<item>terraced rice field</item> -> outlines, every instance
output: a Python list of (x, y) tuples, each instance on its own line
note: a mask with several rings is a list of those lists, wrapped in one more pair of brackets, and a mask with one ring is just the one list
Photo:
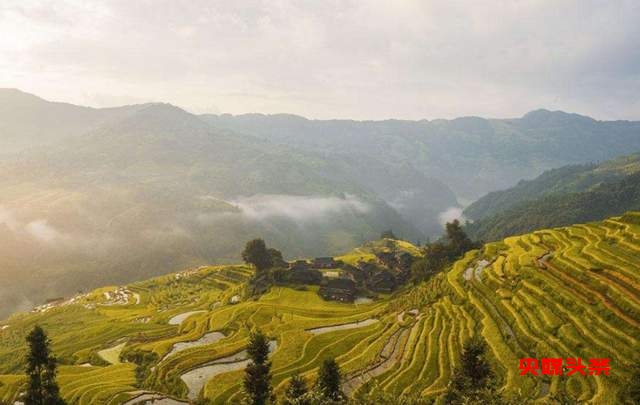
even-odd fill
[[(616, 403), (631, 363), (635, 361), (640, 335), (640, 214), (631, 214), (597, 223), (541, 231), (510, 238), (469, 253), (448, 270), (429, 281), (380, 300), (356, 305), (322, 301), (311, 286), (305, 292), (277, 286), (258, 299), (229, 304), (231, 296), (242, 295), (243, 283), (252, 272), (245, 266), (210, 267), (176, 275), (171, 275), (127, 286), (129, 291), (140, 296), (124, 305), (100, 305), (105, 288), (87, 295), (74, 304), (40, 313), (18, 314), (3, 324), (9, 325), (0, 334), (0, 400), (12, 401), (23, 388), (21, 356), (24, 352), (24, 335), (38, 322), (48, 330), (62, 365), (59, 378), (64, 396), (72, 404), (119, 404), (140, 395), (166, 397), (169, 402), (202, 396), (214, 403), (227, 403), (239, 399), (243, 356), (250, 328), (259, 327), (275, 341), (271, 357), (275, 393), (281, 394), (290, 376), (297, 372), (312, 380), (324, 358), (335, 357), (346, 375), (344, 390), (355, 397), (374, 388), (396, 395), (413, 394), (437, 398), (446, 388), (465, 340), (480, 333), (488, 343), (492, 364), (505, 393), (519, 391), (542, 402), (551, 394), (564, 390), (583, 401), (599, 404)], [(525, 357), (611, 358), (611, 376), (532, 377), (519, 375), (518, 360)], [(124, 361), (128, 352), (155, 352), (156, 358), (145, 381), (136, 381), (134, 364)], [(204, 376), (195, 387), (184, 382), (208, 367), (215, 368), (215, 378)], [(119, 364), (113, 361), (114, 348), (123, 349)], [(370, 253), (361, 250), (345, 257), (358, 258)]]
[[(396, 299), (389, 307), (394, 309), (419, 308), (421, 313), (413, 323), (405, 325), (409, 333), (405, 342), (400, 342), (403, 354), (395, 366), (373, 376), (370, 383), (355, 389), (356, 394), (374, 386), (395, 394), (418, 394), (435, 397), (443, 392), (457, 362), (464, 340), (479, 332), (489, 345), (494, 366), (505, 392), (521, 391), (528, 397), (542, 402), (555, 392), (565, 390), (581, 401), (606, 404), (620, 403), (619, 393), (629, 375), (627, 370), (636, 363), (640, 333), (640, 213), (631, 213), (624, 216), (597, 223), (540, 231), (507, 239), (503, 242), (488, 244), (481, 250), (470, 252), (447, 272)], [(582, 358), (586, 364), (588, 358), (611, 358), (611, 375), (559, 378), (520, 376), (518, 368), (519, 358), (568, 357)]]

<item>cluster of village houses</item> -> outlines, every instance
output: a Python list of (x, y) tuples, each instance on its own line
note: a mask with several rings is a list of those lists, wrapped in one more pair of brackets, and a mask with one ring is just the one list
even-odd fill
[(325, 299), (346, 302), (353, 302), (358, 294), (363, 292), (384, 293), (391, 293), (410, 278), (410, 268), (414, 257), (406, 251), (377, 252), (375, 261), (359, 261), (356, 266), (350, 265), (336, 260), (332, 257), (317, 257), (310, 262), (305, 260), (297, 260), (289, 264), (289, 282), (295, 284), (303, 284), (320, 285), (319, 294)]
[[(97, 305), (107, 306), (112, 305), (126, 305), (130, 304), (130, 296), (136, 300), (135, 304), (140, 304), (140, 295), (136, 293), (132, 293), (127, 287), (118, 287), (112, 291), (105, 291), (103, 294), (105, 300)], [(31, 312), (38, 312), (43, 313), (53, 308), (74, 304), (79, 302), (90, 295), (88, 294), (79, 292), (77, 295), (71, 298), (67, 298), (63, 297), (48, 299), (45, 304), (34, 307)], [(84, 307), (88, 309), (93, 309), (97, 306), (95, 303), (83, 303)]]

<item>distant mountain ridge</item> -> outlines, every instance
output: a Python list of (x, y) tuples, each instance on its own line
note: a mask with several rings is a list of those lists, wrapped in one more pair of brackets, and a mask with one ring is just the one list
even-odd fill
[(382, 121), (308, 120), (299, 116), (250, 114), (234, 116), (226, 114), (201, 116), (214, 126), (264, 138), (276, 143), (289, 145), (308, 151), (322, 151), (327, 154), (345, 154), (353, 157), (364, 156), (389, 164), (408, 164), (426, 176), (443, 182), (453, 189), (457, 196), (465, 200), (475, 200), (488, 192), (510, 187), (522, 179), (532, 178), (549, 169), (571, 164), (579, 164), (610, 159), (634, 151), (640, 151), (640, 121), (597, 121), (585, 116), (541, 109), (528, 113), (521, 118), (507, 119), (488, 119), (476, 117), (464, 117), (451, 120), (413, 121), (390, 120)]
[(145, 104), (101, 109), (77, 106), (72, 104), (48, 101), (34, 95), (15, 89), (0, 89), (0, 154), (16, 152), (31, 147), (45, 145), (73, 136), (79, 135), (110, 121), (125, 117), (145, 107)]

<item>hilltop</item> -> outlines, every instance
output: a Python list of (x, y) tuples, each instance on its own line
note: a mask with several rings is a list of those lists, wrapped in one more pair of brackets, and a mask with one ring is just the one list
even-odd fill
[[(24, 379), (18, 375), (25, 334), (37, 322), (51, 333), (54, 351), (61, 357), (60, 380), (63, 397), (81, 404), (99, 403), (120, 404), (132, 398), (172, 397), (179, 401), (201, 395), (217, 404), (238, 400), (248, 328), (259, 327), (272, 339), (273, 382), (278, 394), (294, 372), (312, 379), (324, 357), (336, 357), (346, 375), (344, 390), (355, 397), (376, 387), (396, 396), (413, 393), (436, 398), (443, 392), (459, 359), (462, 343), (478, 333), (488, 342), (491, 363), (505, 394), (521, 392), (525, 397), (547, 399), (556, 392), (596, 404), (619, 403), (632, 364), (636, 363), (640, 326), (640, 212), (632, 212), (600, 222), (537, 231), (490, 244), (469, 252), (453, 266), (424, 283), (361, 303), (341, 303), (321, 300), (314, 286), (296, 289), (277, 285), (255, 300), (236, 300), (252, 271), (246, 266), (217, 266), (194, 269), (120, 287), (106, 287), (30, 314), (18, 314), (1, 324), (0, 371), (0, 399), (13, 401)], [(518, 359), (528, 357), (610, 358), (611, 376), (519, 377)], [(388, 243), (374, 243), (335, 259), (348, 263), (372, 260)], [(417, 248), (403, 241), (395, 247), (417, 254)]]

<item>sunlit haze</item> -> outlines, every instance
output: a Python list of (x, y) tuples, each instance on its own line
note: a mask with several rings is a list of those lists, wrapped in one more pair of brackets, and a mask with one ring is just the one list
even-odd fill
[(53, 100), (100, 107), (154, 101), (170, 102), (197, 113), (292, 113), (314, 118), (381, 119), (385, 118), (428, 119), (474, 115), (499, 118), (518, 117), (532, 109), (543, 108), (576, 112), (600, 119), (640, 119), (640, 4), (636, 1), (371, 1), (298, 2), (294, 1), (48, 1), (4, 0), (0, 5), (0, 87), (14, 87)]

